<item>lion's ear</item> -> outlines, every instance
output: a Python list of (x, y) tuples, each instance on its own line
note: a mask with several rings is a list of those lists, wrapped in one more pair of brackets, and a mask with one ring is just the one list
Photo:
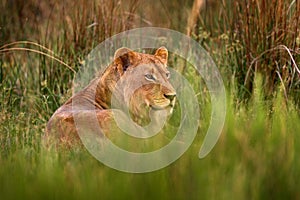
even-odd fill
[(155, 56), (159, 58), (163, 63), (164, 64), (166, 65), (168, 60), (168, 50), (163, 46), (156, 50), (155, 55)]
[(117, 65), (118, 64), (122, 65), (123, 69), (123, 71), (127, 71), (126, 70), (133, 62), (134, 58), (136, 55), (137, 54), (130, 49), (125, 47), (124, 47), (117, 49), (114, 55), (114, 61)]

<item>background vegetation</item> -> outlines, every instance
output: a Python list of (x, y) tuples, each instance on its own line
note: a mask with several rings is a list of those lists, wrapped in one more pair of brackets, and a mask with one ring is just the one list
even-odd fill
[[(49, 149), (41, 145), (41, 139), (47, 122), (52, 114), (71, 94), (72, 80), (82, 61), (92, 48), (105, 39), (117, 33), (134, 27), (153, 26), (167, 27), (186, 33), (187, 22), (194, 1), (129, 0), (113, 1), (96, 0), (88, 1), (81, 0), (73, 1), (2, 0), (0, 4), (0, 131), (0, 193), (1, 199), (67, 199), (117, 199), (121, 198), (158, 199), (266, 199), (300, 199), (299, 183), (300, 179), (300, 163), (299, 159), (300, 145), (300, 119), (299, 114), (300, 90), (300, 0), (269, 0), (243, 1), (225, 0), (219, 1), (207, 0), (190, 35), (201, 44), (211, 55), (222, 73), (228, 96), (228, 110), (226, 124), (220, 139), (211, 153), (204, 160), (199, 160), (197, 156), (209, 121), (209, 97), (204, 86), (199, 88), (199, 80), (194, 79), (196, 73), (187, 66), (183, 73), (200, 92), (199, 99), (202, 117), (197, 137), (187, 152), (177, 161), (164, 169), (146, 174), (127, 174), (110, 169), (97, 161), (82, 147), (76, 147), (69, 149)], [(32, 51), (45, 52), (47, 56)], [(52, 58), (59, 58), (59, 62)], [(176, 68), (174, 61), (172, 67)]]

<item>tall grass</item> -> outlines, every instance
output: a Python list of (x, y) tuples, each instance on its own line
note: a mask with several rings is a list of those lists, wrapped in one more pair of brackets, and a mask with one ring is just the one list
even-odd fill
[(293, 96), (295, 101), (299, 104), (300, 70), (299, 66), (300, 60), (300, 25), (300, 1), (287, 1), (281, 0), (277, 1), (269, 0), (245, 1), (223, 0), (225, 1), (215, 1), (214, 4), (208, 4), (201, 14), (198, 27), (195, 33), (194, 37), (213, 54), (221, 69), (227, 72), (230, 70), (238, 84), (240, 97), (249, 97), (253, 90), (253, 81), (256, 73), (262, 74), (264, 78), (264, 82), (263, 86), (267, 95), (272, 95), (278, 85), (282, 85), (284, 89), (286, 98), (290, 95)]
[[(80, 66), (81, 61), (95, 45), (114, 34), (133, 27), (134, 13), (138, 4), (138, 0), (129, 0), (125, 2), (115, 1), (59, 1), (53, 0), (46, 2), (33, 0), (12, 2), (7, 0), (0, 3), (1, 14), (0, 19), (1, 34), (0, 41), (0, 97), (1, 147), (13, 151), (18, 147), (28, 146), (39, 149), (40, 138), (43, 134), (46, 123), (55, 110), (70, 97), (73, 77)], [(16, 40), (28, 40), (16, 42)]]
[[(0, 45), (10, 43), (7, 41), (24, 40), (33, 40), (34, 42), (15, 43), (9, 46), (1, 47), (0, 74), (1, 88), (3, 99), (2, 106), (7, 105), (14, 107), (10, 103), (22, 101), (32, 106), (24, 97), (28, 96), (28, 93), (46, 95), (48, 99), (44, 99), (52, 112), (62, 103), (60, 100), (61, 96), (69, 91), (74, 74), (77, 70), (81, 62), (91, 49), (100, 42), (109, 37), (117, 33), (133, 27), (133, 15), (138, 4), (137, 0), (123, 2), (117, 1), (103, 1), (99, 0), (91, 1), (66, 1), (62, 2), (54, 0), (48, 2), (32, 1), (21, 1), (15, 4), (10, 1), (2, 1), (0, 5), (3, 12), (0, 18), (1, 30), (2, 36), (0, 41)], [(42, 51), (63, 61), (67, 65), (62, 65), (62, 63), (39, 54), (35, 55), (33, 51)], [(45, 51), (41, 46), (36, 45), (37, 43), (45, 46), (54, 52)], [(22, 107), (21, 103), (18, 104), (18, 109)], [(30, 47), (31, 51), (23, 49)], [(15, 98), (23, 100), (11, 100)], [(70, 67), (75, 70), (69, 70)], [(25, 52), (17, 52), (21, 50)]]
[[(37, 151), (34, 147), (40, 139), (33, 136), (36, 131), (34, 123), (30, 122), (17, 124), (17, 128), (29, 130), (28, 135), (31, 139), (31, 143), (26, 143), (26, 134), (17, 136), (23, 141), (23, 145), (10, 144), (16, 148), (14, 151), (2, 148), (1, 152), (0, 189), (1, 197), (5, 199), (38, 199), (42, 198), (51, 199), (129, 199), (224, 199), (234, 198), (243, 199), (263, 199), (267, 198), (278, 199), (299, 199), (300, 195), (298, 188), (300, 178), (299, 167), (300, 169), (299, 154), (300, 142), (299, 138), (300, 122), (299, 116), (292, 103), (287, 109), (282, 92), (278, 92), (274, 101), (263, 101), (263, 92), (261, 88), (262, 81), (261, 77), (256, 79), (254, 96), (251, 100), (251, 106), (243, 104), (236, 110), (234, 101), (230, 100), (228, 106), (227, 122), (220, 139), (214, 149), (206, 158), (199, 160), (197, 156), (203, 139), (206, 128), (201, 128), (194, 142), (187, 152), (178, 160), (169, 166), (161, 170), (146, 174), (130, 174), (119, 172), (103, 165), (96, 160), (82, 147), (75, 147), (71, 149), (49, 149), (42, 147)], [(9, 128), (12, 134), (16, 128), (7, 119), (0, 125)], [(8, 148), (8, 138), (2, 139), (2, 146)], [(25, 121), (26, 116), (19, 116), (18, 120)], [(205, 118), (204, 122), (210, 119)]]
[[(246, 1), (210, 1), (202, 11), (198, 27), (193, 37), (211, 53), (222, 73), (228, 92), (228, 111), (225, 126), (220, 139), (213, 150), (205, 159), (199, 160), (197, 156), (209, 123), (210, 103), (205, 84), (195, 78), (195, 71), (188, 69), (185, 75), (198, 93), (201, 121), (195, 141), (186, 153), (178, 160), (166, 168), (147, 174), (127, 174), (108, 168), (96, 160), (81, 146), (68, 149), (61, 148), (53, 149), (41, 145), (41, 139), (47, 121), (52, 114), (71, 94), (71, 85), (74, 73), (80, 66), (81, 61), (95, 45), (114, 34), (142, 24), (170, 27), (185, 32), (188, 11), (192, 5), (192, 1), (179, 2), (175, 1), (155, 1), (156, 3), (129, 1), (104, 1), (100, 0), (88, 1), (39, 1), (35, 0), (23, 1), (13, 1), (5, 0), (0, 3), (0, 86), (0, 199), (125, 199), (233, 199), (300, 199), (298, 187), (300, 178), (300, 163), (298, 158), (300, 150), (299, 83), (299, 9), (299, 1), (274, 1), (268, 0)], [(40, 53), (36, 54), (24, 48), (47, 53), (52, 59)], [(3, 46), (17, 40), (30, 40), (34, 42), (21, 42)], [(172, 119), (175, 124), (181, 119), (175, 114)], [(169, 64), (175, 67), (177, 63), (174, 58)], [(63, 62), (58, 62), (54, 57)]]

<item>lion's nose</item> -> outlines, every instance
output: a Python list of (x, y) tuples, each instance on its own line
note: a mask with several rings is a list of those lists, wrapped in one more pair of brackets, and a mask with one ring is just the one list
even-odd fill
[(164, 97), (170, 100), (171, 101), (176, 97), (176, 93), (167, 93), (169, 94), (164, 94)]

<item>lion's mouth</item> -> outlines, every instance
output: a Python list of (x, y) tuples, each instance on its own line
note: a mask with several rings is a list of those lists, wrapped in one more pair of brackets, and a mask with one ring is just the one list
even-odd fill
[(148, 107), (152, 109), (150, 110), (156, 111), (165, 110), (170, 114), (172, 113), (175, 105), (175, 98), (171, 101), (157, 101), (159, 100), (152, 102), (154, 103), (149, 103), (151, 102), (146, 100), (145, 102)]
[(166, 113), (172, 114), (174, 107), (174, 105), (170, 103), (169, 105), (165, 106), (151, 105), (148, 106), (154, 111), (166, 110), (168, 112)]
[(154, 110), (163, 110), (167, 108), (169, 106), (165, 106), (163, 107), (164, 106), (151, 105), (150, 104), (150, 108)]

